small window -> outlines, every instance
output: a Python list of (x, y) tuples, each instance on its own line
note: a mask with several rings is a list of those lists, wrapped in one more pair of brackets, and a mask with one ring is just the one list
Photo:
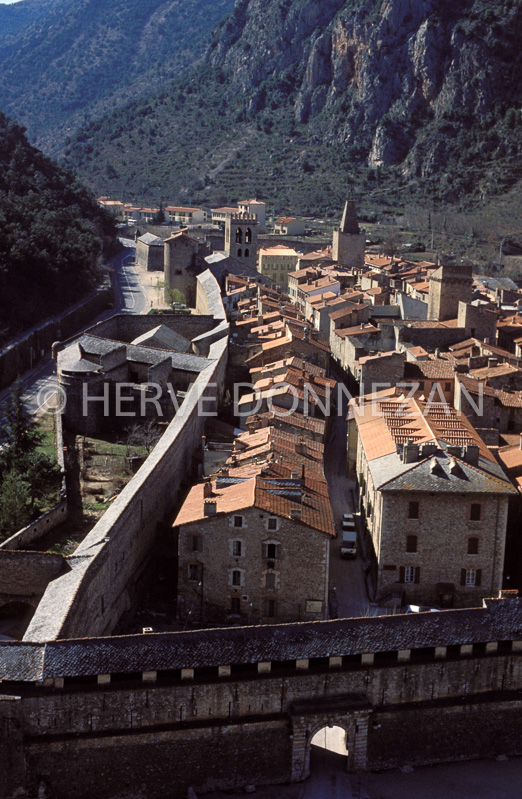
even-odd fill
[(233, 526), (236, 528), (242, 528), (243, 526), (243, 517), (241, 516), (236, 515), (235, 517), (234, 515)]
[(277, 518), (269, 518), (268, 521), (268, 529), (271, 530), (277, 530)]
[(240, 541), (233, 541), (232, 546), (232, 553), (234, 557), (241, 557), (242, 555), (242, 542)]
[(407, 583), (414, 583), (415, 581), (416, 571), (415, 567), (414, 567), (408, 566), (410, 567), (405, 567), (404, 572), (404, 582)]
[(249, 256), (249, 250), (250, 249), (246, 248), (244, 254), (245, 258), (248, 258)]
[(200, 582), (202, 575), (202, 564), (188, 564), (188, 579), (191, 581), (195, 581)]
[(275, 600), (270, 599), (266, 599), (264, 605), (265, 612), (264, 615), (271, 618), (275, 617), (276, 613), (276, 609)]
[(406, 541), (406, 552), (410, 553), (414, 553), (417, 552), (417, 536), (413, 535), (408, 535)]
[(274, 543), (263, 544), (263, 558), (274, 559), (281, 557), (281, 545)]
[(408, 518), (411, 519), (418, 519), (419, 517), (419, 502), (417, 501), (411, 501), (413, 502), (409, 502), (408, 509)]
[(240, 247), (237, 252), (238, 257), (241, 257), (242, 255), (242, 250)]
[(481, 503), (472, 503), (470, 507), (470, 514), (469, 519), (472, 521), (481, 521)]
[(242, 584), (241, 577), (241, 571), (237, 570), (233, 570), (232, 573), (232, 585), (236, 586), (240, 586)]
[(481, 569), (461, 569), (461, 585), (469, 587), (479, 587), (481, 584)]
[(275, 587), (275, 579), (276, 575), (272, 572), (268, 572), (267, 574), (266, 572), (266, 579), (265, 584), (267, 589), (274, 589)]
[(479, 550), (479, 539), (476, 537), (472, 537), (468, 539), (468, 554), (478, 554)]
[(241, 605), (240, 604), (240, 598), (238, 597), (232, 597), (231, 600), (231, 612), (234, 614), (240, 614)]
[(188, 537), (188, 551), (195, 552), (202, 551), (202, 538), (200, 535), (190, 534)]

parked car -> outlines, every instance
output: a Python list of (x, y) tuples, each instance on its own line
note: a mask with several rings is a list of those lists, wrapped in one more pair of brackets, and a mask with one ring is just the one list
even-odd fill
[(342, 528), (342, 535), (340, 551), (341, 558), (355, 558), (357, 553), (357, 534), (354, 517), (352, 513), (346, 513), (343, 515)]

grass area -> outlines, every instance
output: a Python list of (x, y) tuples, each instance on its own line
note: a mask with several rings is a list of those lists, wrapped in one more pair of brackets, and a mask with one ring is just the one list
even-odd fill
[(43, 436), (42, 440), (36, 451), (42, 452), (50, 458), (56, 461), (57, 459), (56, 442), (55, 427), (54, 414), (50, 413), (44, 413), (39, 419), (38, 427)]
[(67, 470), (67, 481), (69, 512), (68, 519), (49, 533), (39, 543), (39, 549), (67, 556), (72, 554), (96, 524), (132, 477), (137, 468), (148, 455), (146, 446), (139, 444), (124, 443), (68, 434), (66, 442), (68, 455)]

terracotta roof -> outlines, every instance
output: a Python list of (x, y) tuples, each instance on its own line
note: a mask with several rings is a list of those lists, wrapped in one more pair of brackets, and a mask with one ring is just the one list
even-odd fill
[(404, 375), (405, 379), (414, 379), (445, 380), (453, 380), (455, 372), (451, 363), (446, 360), (436, 359), (432, 360), (425, 360), (414, 362), (405, 361)]

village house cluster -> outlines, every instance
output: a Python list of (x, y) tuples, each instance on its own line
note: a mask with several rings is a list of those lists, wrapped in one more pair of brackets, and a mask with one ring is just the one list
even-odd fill
[[(451, 607), (479, 605), (483, 598), (519, 584), (522, 567), (519, 530), (522, 459), (522, 369), (520, 329), (522, 293), (509, 281), (474, 276), (471, 264), (446, 255), (431, 263), (365, 252), (365, 232), (359, 227), (354, 200), (348, 200), (330, 247), (301, 254), (281, 240), (274, 246), (257, 248), (258, 228), (256, 215), (229, 209), (225, 219), (224, 248), (201, 259), (220, 283), (231, 328), (229, 369), (235, 380), (244, 382), (235, 407), (236, 433), (225, 443), (205, 441), (205, 477), (191, 488), (173, 525), (178, 539), (178, 596), (180, 617), (197, 622), (221, 620), (249, 622), (290, 621), (328, 617), (329, 545), (343, 530), (332, 512), (324, 470), (324, 456), (332, 413), (348, 414), (347, 473), (357, 486), (357, 525), (369, 595), (378, 605), (394, 607), (410, 604)], [(338, 382), (355, 397), (343, 411), (333, 400)], [(200, 268), (192, 263), (174, 276), (180, 281), (190, 280), (189, 271)]]

